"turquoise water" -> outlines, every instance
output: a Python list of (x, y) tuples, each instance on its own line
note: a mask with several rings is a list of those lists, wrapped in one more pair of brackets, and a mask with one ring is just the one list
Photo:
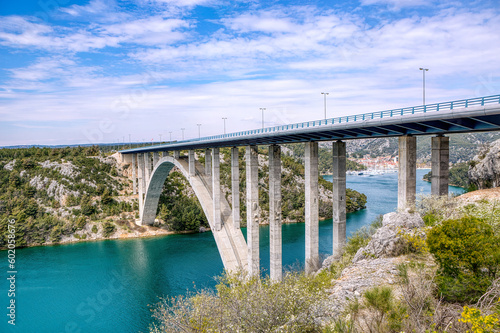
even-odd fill
[[(223, 266), (211, 233), (176, 235), (145, 239), (117, 240), (21, 249), (17, 251), (16, 302), (16, 327), (7, 324), (8, 288), (7, 279), (7, 251), (0, 251), (0, 268), (4, 276), (1, 280), (0, 287), (2, 309), (0, 327), (0, 332), (48, 332), (52, 333), (67, 332), (147, 332), (151, 319), (150, 306), (158, 302), (158, 296), (172, 296), (215, 285), (214, 277), (222, 272)], [(393, 211), (397, 205), (397, 173), (373, 176), (348, 176), (347, 185), (366, 194), (368, 198), (367, 209), (348, 215), (347, 228), (348, 234), (369, 223), (378, 215)], [(302, 266), (304, 259), (304, 224), (289, 224), (283, 226), (283, 265), (295, 268)], [(320, 252), (325, 256), (331, 253), (332, 241), (331, 220), (320, 222)], [(264, 272), (269, 269), (269, 250), (268, 227), (260, 227), (261, 261)], [(430, 184), (418, 180), (416, 193), (430, 193)], [(429, 170), (417, 170), (418, 179)], [(449, 187), (451, 192), (462, 192), (460, 188)]]

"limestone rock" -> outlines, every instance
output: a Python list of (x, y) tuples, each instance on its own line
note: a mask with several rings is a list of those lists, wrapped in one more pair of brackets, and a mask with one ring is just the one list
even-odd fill
[(4, 169), (7, 170), (12, 171), (16, 162), (15, 158), (14, 160), (11, 161), (5, 165), (4, 164)]
[(349, 301), (359, 297), (367, 290), (377, 286), (394, 284), (397, 279), (398, 273), (397, 265), (407, 261), (404, 257), (390, 258), (364, 259), (345, 268), (342, 272), (340, 278), (335, 281), (335, 285), (329, 290), (330, 294), (326, 306), (333, 317), (342, 313)]
[(367, 258), (373, 258), (394, 257), (403, 254), (407, 245), (399, 233), (406, 231), (404, 229), (413, 229), (425, 226), (424, 223), (418, 213), (410, 213), (407, 209), (406, 211), (397, 213), (396, 212), (385, 214), (382, 222), (383, 226), (377, 230), (366, 247), (360, 248), (357, 252), (353, 260), (354, 263)]
[(410, 229), (423, 227), (425, 225), (424, 222), (418, 213), (411, 213), (408, 209), (403, 212), (394, 212), (388, 213), (383, 216), (383, 220), (382, 222), (383, 226), (388, 226), (404, 228)]
[(468, 175), (471, 182), (476, 184), (480, 190), (481, 189), (500, 187), (500, 140), (496, 140), (474, 157), (473, 162), (476, 165), (470, 169)]

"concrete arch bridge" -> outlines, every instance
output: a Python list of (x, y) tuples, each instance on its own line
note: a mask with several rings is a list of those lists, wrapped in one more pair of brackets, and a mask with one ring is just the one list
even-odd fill
[[(257, 145), (269, 145), (269, 178), (270, 274), (272, 279), (280, 280), (282, 276), (281, 211), (281, 144), (305, 142), (305, 182), (306, 272), (314, 271), (319, 265), (318, 204), (318, 141), (332, 141), (333, 151), (333, 254), (339, 255), (346, 240), (346, 156), (345, 141), (364, 138), (399, 137), (398, 208), (402, 208), (414, 202), (416, 189), (416, 135), (432, 135), (432, 195), (446, 195), (448, 190), (449, 138), (445, 134), (500, 130), (500, 95), (489, 96), (368, 113), (258, 129), (125, 150), (121, 151), (123, 161), (132, 164), (134, 194), (138, 194), (140, 213), (140, 224), (152, 224), (155, 218), (159, 197), (166, 178), (174, 166), (178, 167), (194, 189), (207, 217), (226, 270), (245, 269), (251, 274), (259, 273), (258, 176)], [(246, 146), (245, 166), (246, 174), (247, 242), (243, 237), (240, 227), (238, 147)], [(230, 205), (221, 194), (219, 147), (231, 147), (231, 169), (232, 201)], [(195, 159), (195, 150), (205, 150), (205, 166)], [(188, 151), (187, 156), (181, 156), (180, 151)]]

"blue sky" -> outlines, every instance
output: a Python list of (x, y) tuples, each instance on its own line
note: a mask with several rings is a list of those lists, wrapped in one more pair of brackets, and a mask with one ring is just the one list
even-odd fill
[(227, 132), (261, 127), (260, 107), (265, 107), (265, 121), (268, 126), (323, 118), (323, 92), (328, 92), (327, 107), (329, 117), (422, 104), (422, 72), (418, 67), (426, 67), (426, 99), (429, 103), (496, 94), (500, 94), (500, 2), (496, 0), (461, 1), (405, 0), (314, 1), (136, 0), (24, 0), (0, 2), (0, 145), (35, 144), (70, 144), (127, 141), (129, 137), (134, 141), (168, 140), (171, 132), (172, 139), (181, 139), (181, 128), (185, 128), (185, 139), (197, 137), (200, 123), (202, 136), (223, 133), (223, 117), (227, 117)]

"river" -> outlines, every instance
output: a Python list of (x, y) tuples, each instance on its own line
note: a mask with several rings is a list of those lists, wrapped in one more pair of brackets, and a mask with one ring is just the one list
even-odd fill
[[(7, 323), (8, 290), (7, 271), (7, 251), (1, 251), (2, 258), (0, 266), (4, 275), (0, 285), (2, 310), (0, 332), (51, 332), (147, 332), (151, 320), (151, 306), (159, 301), (159, 296), (168, 297), (207, 287), (211, 289), (216, 283), (214, 277), (222, 273), (223, 267), (211, 232), (200, 234), (174, 235), (144, 239), (113, 240), (21, 249), (17, 250), (16, 301), (16, 327)], [(366, 194), (368, 198), (367, 209), (347, 215), (347, 235), (369, 223), (380, 214), (394, 211), (397, 205), (397, 173), (372, 176), (347, 176), (347, 186)], [(283, 265), (292, 269), (303, 266), (304, 257), (304, 224), (283, 224)], [(332, 243), (332, 231), (331, 220), (320, 222), (320, 251), (324, 257), (331, 253)], [(269, 250), (268, 227), (260, 227), (261, 261), (264, 272), (269, 269)], [(430, 194), (430, 184), (421, 180), (427, 170), (417, 170), (417, 194)], [(450, 187), (450, 192), (461, 193), (462, 188)]]

